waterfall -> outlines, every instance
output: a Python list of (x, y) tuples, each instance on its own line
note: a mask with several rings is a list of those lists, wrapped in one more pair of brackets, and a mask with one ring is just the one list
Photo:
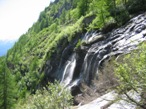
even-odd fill
[[(82, 78), (85, 82), (89, 83), (92, 80), (97, 77), (98, 72), (100, 64), (106, 59), (112, 56), (129, 53), (132, 50), (136, 49), (138, 44), (146, 40), (145, 35), (146, 37), (146, 15), (144, 14), (142, 14), (130, 20), (127, 24), (122, 27), (112, 31), (112, 32), (105, 35), (100, 33), (92, 32), (90, 34), (86, 34), (84, 39), (83, 39), (88, 45), (91, 44), (91, 45), (88, 50), (84, 59), (82, 70), (81, 75), (82, 73)], [(100, 41), (97, 40), (100, 38), (101, 38), (104, 37), (104, 40)], [(93, 43), (94, 42), (96, 43)]]
[[(137, 49), (138, 44), (146, 40), (146, 13), (144, 13), (130, 20), (128, 23), (121, 27), (112, 31), (112, 32), (105, 34), (101, 34), (103, 33), (95, 31), (89, 32), (87, 32), (82, 39), (83, 42), (85, 42), (85, 44), (81, 46), (81, 53), (83, 50), (86, 54), (84, 56), (80, 55), (80, 53), (73, 51), (72, 55), (66, 60), (65, 60), (64, 64), (60, 66), (64, 70), (61, 70), (62, 74), (61, 83), (65, 84), (65, 86), (74, 87), (72, 86), (78, 85), (80, 81), (83, 81), (90, 84), (90, 82), (98, 77), (98, 71), (100, 67), (102, 62), (107, 59), (108, 59), (112, 56), (123, 54), (127, 54), (128, 53), (132, 50)], [(80, 57), (78, 58), (77, 59), (77, 54)], [(78, 65), (80, 62), (80, 67), (78, 68), (79, 65)], [(74, 76), (75, 75), (77, 76), (75, 79)], [(80, 75), (76, 75), (78, 72), (79, 74)], [(80, 60), (82, 59), (83, 61)]]
[(65, 68), (64, 69), (62, 78), (61, 83), (63, 83), (66, 87), (72, 80), (73, 76), (76, 64), (76, 54), (75, 53), (69, 58), (71, 59), (67, 60), (67, 62), (65, 64)]

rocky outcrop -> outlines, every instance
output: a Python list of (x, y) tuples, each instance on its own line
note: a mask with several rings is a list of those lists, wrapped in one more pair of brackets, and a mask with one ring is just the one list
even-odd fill
[[(137, 107), (135, 103), (132, 103), (128, 102), (128, 98), (124, 95), (119, 95), (114, 91), (112, 91), (102, 96), (91, 102), (87, 104), (82, 106), (78, 106), (77, 109), (137, 109)], [(132, 90), (127, 93), (129, 94), (127, 95), (132, 96), (133, 99), (137, 101), (140, 101), (141, 100), (140, 95), (136, 92)]]
[[(73, 90), (73, 95), (76, 95), (84, 91), (80, 88), (82, 83), (94, 89), (93, 92), (96, 90), (99, 90), (99, 86), (98, 88), (97, 85), (94, 85), (94, 81), (98, 81), (100, 76), (99, 75), (99, 71), (105, 61), (105, 60), (109, 60), (114, 56), (118, 56), (121, 54), (126, 54), (137, 48), (137, 45), (142, 42), (146, 40), (146, 13), (143, 13), (131, 19), (131, 20), (121, 27), (105, 34), (99, 31), (94, 31), (88, 32), (84, 34), (78, 34), (78, 37), (75, 39), (60, 51), (60, 56), (62, 57), (58, 60), (55, 54), (54, 54), (52, 58), (46, 62), (46, 68), (45, 72), (47, 75), (47, 77), (51, 77), (51, 78), (60, 80), (65, 86)], [(81, 39), (81, 44), (78, 51), (74, 49), (79, 39)], [(76, 104), (80, 104), (80, 99), (78, 103), (77, 101)]]

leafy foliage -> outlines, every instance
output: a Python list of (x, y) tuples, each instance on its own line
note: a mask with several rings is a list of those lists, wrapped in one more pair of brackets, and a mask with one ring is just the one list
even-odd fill
[(3, 109), (11, 109), (13, 108), (17, 97), (17, 93), (16, 90), (17, 92), (17, 88), (14, 78), (14, 76), (12, 75), (7, 67), (7, 66), (5, 62), (5, 58), (2, 58), (0, 59), (2, 63), (1, 62), (0, 69), (0, 108)]
[(130, 54), (127, 55), (124, 59), (122, 63), (118, 63), (117, 65), (118, 67), (115, 72), (116, 72), (116, 74), (119, 79), (120, 86), (119, 84), (118, 88), (118, 92), (119, 91), (122, 93), (128, 94), (126, 93), (130, 90), (133, 90), (137, 92), (138, 93), (142, 93), (140, 94), (141, 96), (141, 101), (139, 102), (138, 103), (135, 99), (134, 101), (131, 97), (127, 97), (131, 100), (131, 102), (137, 103), (136, 104), (139, 106), (144, 109), (146, 108), (146, 49), (145, 51), (146, 47), (146, 44), (142, 44), (139, 48), (139, 49), (135, 51)]
[[(45, 69), (47, 61), (52, 59), (52, 57), (56, 57), (54, 61), (59, 62), (62, 53), (64, 49), (76, 39), (80, 40), (75, 42), (74, 47), (78, 48), (84, 43), (80, 41), (82, 35), (89, 30), (102, 29), (106, 24), (111, 23), (116, 23), (120, 25), (124, 23), (130, 18), (130, 14), (134, 12), (130, 9), (133, 9), (141, 11), (145, 10), (146, 4), (145, 0), (134, 0), (77, 0), (56, 0), (53, 2), (51, 2), (50, 6), (45, 8), (44, 12), (41, 12), (38, 20), (31, 28), (29, 28), (28, 32), (22, 35), (17, 43), (15, 43), (14, 47), (7, 52), (6, 60), (0, 59), (0, 63), (7, 63), (0, 65), (0, 74), (1, 72), (0, 78), (3, 78), (5, 74), (10, 75), (10, 78), (14, 76), (16, 80), (18, 88), (19, 89), (18, 94), (21, 98), (25, 98), (27, 92), (34, 93), (36, 92), (36, 90), (45, 85), (48, 81), (46, 71)], [(31, 96), (34, 101), (32, 103), (38, 102), (34, 97), (38, 97), (39, 94), (42, 98), (48, 93), (45, 89), (44, 95), (39, 91), (37, 92), (38, 94)], [(89, 16), (95, 16), (89, 23), (84, 19), (92, 18)], [(4, 90), (3, 85), (0, 86), (2, 87), (0, 90)], [(1, 79), (1, 82), (4, 82), (3, 79)], [(12, 81), (9, 78), (8, 81)], [(2, 100), (1, 104), (4, 101)]]
[(16, 108), (19, 109), (64, 109), (68, 108), (69, 109), (69, 106), (72, 105), (72, 97), (70, 93), (70, 92), (57, 82), (56, 81), (53, 85), (53, 83), (49, 83), (48, 87), (46, 88), (41, 89), (43, 90), (37, 90), (35, 94), (27, 97), (25, 101), (21, 101), (17, 106)]

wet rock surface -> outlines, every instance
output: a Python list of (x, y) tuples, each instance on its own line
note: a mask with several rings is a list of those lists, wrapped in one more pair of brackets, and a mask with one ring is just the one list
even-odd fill
[[(123, 26), (108, 33), (104, 34), (102, 32), (96, 31), (87, 32), (87, 33), (83, 35), (81, 33), (81, 42), (83, 42), (80, 47), (80, 50), (75, 50), (72, 48), (76, 46), (77, 40), (70, 45), (66, 47), (63, 51), (61, 55), (61, 61), (56, 63), (56, 67), (54, 68), (57, 70), (51, 70), (53, 69), (51, 64), (48, 64), (51, 66), (48, 66), (48, 70), (46, 70), (46, 74), (48, 74), (48, 76), (56, 78), (62, 82), (60, 83), (66, 84), (64, 85), (70, 89), (73, 89), (73, 94), (77, 96), (78, 96), (78, 92), (77, 94), (76, 91), (80, 92), (84, 92), (82, 89), (82, 84), (84, 84), (87, 86), (85, 89), (89, 86), (90, 87), (92, 87), (90, 91), (86, 91), (86, 96), (88, 96), (88, 92), (92, 93), (93, 91), (93, 97), (96, 93), (98, 95), (94, 97), (96, 97), (101, 96), (102, 94), (99, 90), (103, 88), (97, 86), (93, 84), (98, 82), (97, 81), (101, 82), (100, 79), (100, 75), (102, 75), (102, 72), (101, 74), (99, 73), (102, 66), (105, 61), (111, 59), (111, 57), (115, 56), (115, 57), (122, 54), (126, 54), (137, 48), (138, 44), (146, 40), (146, 13), (143, 13), (133, 18)], [(81, 96), (76, 99), (76, 104), (80, 104), (81, 100), (78, 100), (84, 96)], [(49, 63), (54, 63), (53, 60)], [(110, 87), (108, 87), (104, 89), (108, 89)], [(69, 54), (70, 55), (65, 55), (65, 54)], [(97, 91), (98, 93), (95, 92)]]
[[(52, 68), (55, 63), (52, 58), (52, 60), (51, 60), (47, 70), (45, 72), (52, 77), (59, 79), (61, 82), (66, 84), (66, 86), (75, 85), (80, 84), (78, 83), (84, 82), (89, 85), (91, 84), (94, 79), (98, 79), (98, 72), (101, 65), (106, 59), (108, 59), (113, 56), (117, 56), (121, 54), (125, 54), (130, 52), (132, 50), (136, 49), (138, 44), (146, 40), (146, 13), (143, 13), (133, 18), (123, 26), (110, 32), (106, 34), (102, 34), (101, 32), (97, 31), (88, 32), (84, 35), (80, 34), (81, 40), (84, 44), (81, 45), (80, 50), (78, 50), (74, 51), (73, 46), (74, 48), (76, 44), (78, 39), (75, 39), (71, 46), (71, 44), (64, 49), (61, 55), (61, 61), (56, 63), (55, 69)], [(54, 60), (56, 60), (55, 56), (54, 55)], [(51, 64), (54, 63), (53, 65)]]

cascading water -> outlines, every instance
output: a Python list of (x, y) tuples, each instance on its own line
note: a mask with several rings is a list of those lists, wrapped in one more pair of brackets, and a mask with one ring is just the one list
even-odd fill
[[(91, 44), (86, 55), (84, 59), (84, 63), (83, 63), (81, 75), (83, 80), (88, 83), (96, 77), (97, 77), (99, 67), (101, 63), (102, 62), (106, 59), (112, 56), (129, 53), (131, 50), (136, 49), (137, 45), (145, 40), (146, 40), (145, 35), (146, 37), (146, 14), (142, 14), (132, 19), (124, 26), (109, 33), (105, 35), (98, 33), (92, 33), (87, 35), (85, 39), (83, 39), (88, 45)], [(99, 41), (98, 41), (99, 38), (103, 38), (105, 40)]]
[(65, 67), (63, 71), (63, 74), (61, 82), (62, 83), (66, 86), (72, 81), (75, 68), (76, 64), (76, 54), (75, 53), (69, 58), (71, 59), (67, 60), (66, 64), (65, 62)]
[[(84, 82), (89, 83), (96, 77), (97, 77), (98, 71), (101, 64), (104, 60), (116, 55), (129, 53), (131, 50), (136, 49), (137, 45), (145, 40), (146, 40), (146, 13), (144, 13), (130, 20), (127, 24), (120, 28), (116, 29), (109, 33), (105, 34), (99, 33), (101, 32), (96, 32), (86, 33), (82, 40), (84, 43), (85, 41), (85, 45), (81, 47), (82, 51), (86, 51), (86, 55), (84, 57), (80, 56), (81, 55), (77, 53), (73, 53), (71, 57), (65, 62), (64, 66), (65, 66), (62, 74), (61, 83), (63, 83), (67, 86), (73, 87), (74, 85), (78, 85), (79, 81), (83, 80)], [(75, 72), (77, 67), (78, 60), (75, 55), (79, 55), (79, 58), (84, 58), (83, 62), (82, 63), (80, 72)], [(74, 76), (77, 73), (79, 73), (79, 74), (75, 79)]]

